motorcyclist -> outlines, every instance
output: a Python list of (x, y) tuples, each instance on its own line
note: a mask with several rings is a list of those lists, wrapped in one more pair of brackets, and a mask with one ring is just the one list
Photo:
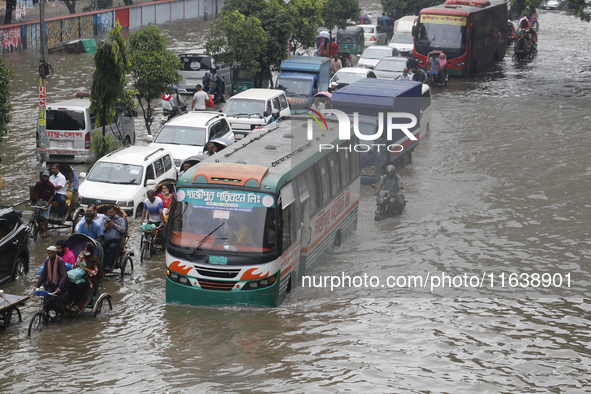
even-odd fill
[(172, 102), (173, 100), (173, 112), (178, 113), (180, 113), (186, 111), (187, 105), (183, 98), (179, 95), (178, 90), (178, 86), (174, 85), (173, 88), (174, 92)]
[(396, 210), (400, 215), (404, 207), (404, 201), (401, 195), (402, 184), (402, 180), (400, 175), (396, 174), (394, 165), (388, 165), (386, 169), (386, 175), (382, 176), (375, 194), (378, 195), (382, 189), (387, 190), (394, 198), (393, 205), (389, 206), (388, 210), (392, 209)]

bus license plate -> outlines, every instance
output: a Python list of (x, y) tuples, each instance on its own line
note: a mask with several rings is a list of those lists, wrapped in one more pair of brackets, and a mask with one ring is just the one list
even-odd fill
[(225, 256), (209, 256), (209, 263), (212, 264), (223, 265), (227, 265), (227, 257)]

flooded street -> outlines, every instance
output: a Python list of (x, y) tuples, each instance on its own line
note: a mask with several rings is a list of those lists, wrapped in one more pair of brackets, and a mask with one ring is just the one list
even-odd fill
[[(32, 300), (22, 309), (23, 321), (0, 333), (0, 393), (45, 392), (52, 381), (52, 392), (130, 392), (134, 393), (265, 392), (323, 393), (328, 392), (439, 392), (462, 393), (489, 392), (589, 392), (591, 363), (589, 348), (591, 257), (591, 205), (588, 194), (591, 189), (591, 92), (591, 46), (591, 25), (565, 13), (540, 11), (539, 53), (532, 63), (514, 64), (510, 51), (503, 61), (469, 79), (450, 78), (450, 87), (434, 89), (434, 111), (430, 130), (413, 154), (413, 164), (400, 170), (408, 203), (403, 216), (374, 223), (374, 188), (362, 186), (357, 232), (312, 274), (317, 275), (377, 276), (382, 285), (390, 275), (436, 275), (492, 277), (495, 285), (441, 289), (398, 287), (296, 288), (279, 308), (267, 309), (240, 307), (214, 308), (182, 306), (165, 303), (164, 252), (141, 264), (139, 260), (140, 229), (138, 220), (130, 221), (130, 247), (136, 251), (132, 277), (104, 279), (102, 291), (112, 294), (114, 310), (101, 315), (70, 318), (28, 339), (27, 324), (39, 306)], [(3, 56), (16, 75), (12, 85), (13, 121), (10, 134), (0, 146), (2, 182), (2, 205), (11, 205), (28, 198), (28, 188), (37, 178), (38, 164), (35, 157), (38, 54), (31, 51)], [(47, 84), (48, 103), (73, 97), (76, 92), (90, 89), (94, 59), (85, 55), (49, 55), (56, 75)], [(160, 26), (175, 54), (199, 47), (205, 33), (203, 22), (184, 21)], [(9, 294), (32, 294), (47, 246), (70, 233), (50, 232), (48, 238), (32, 242), (30, 274), (2, 288)], [(509, 286), (510, 273), (548, 274), (561, 279), (560, 286), (524, 285)], [(136, 144), (147, 145), (148, 140), (141, 116), (136, 119)], [(378, 11), (379, 1), (360, 1), (362, 11)]]

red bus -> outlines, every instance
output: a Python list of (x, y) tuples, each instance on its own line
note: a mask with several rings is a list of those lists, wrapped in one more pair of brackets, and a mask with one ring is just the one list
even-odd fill
[(414, 57), (420, 67), (426, 68), (428, 64), (428, 54), (434, 52), (444, 52), (448, 61), (447, 70), (447, 75), (465, 76), (486, 68), (493, 63), (502, 59), (505, 55), (507, 40), (507, 2), (500, 0), (448, 0), (442, 5), (426, 8), (420, 11), (417, 25), (413, 27), (414, 45)]

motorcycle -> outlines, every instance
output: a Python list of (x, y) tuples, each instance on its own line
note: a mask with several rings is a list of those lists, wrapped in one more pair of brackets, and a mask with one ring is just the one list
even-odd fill
[(175, 111), (175, 110), (164, 109), (160, 118), (160, 123), (161, 127), (166, 123), (176, 116), (184, 114), (188, 113), (186, 111), (187, 105), (183, 105), (180, 110)]
[[(375, 221), (379, 221), (392, 216), (401, 215), (404, 210), (406, 205), (406, 201), (403, 194), (401, 195), (403, 203), (401, 207), (395, 200), (395, 195), (392, 195), (389, 191), (385, 190), (381, 190), (376, 198), (376, 202)], [(403, 187), (400, 188), (402, 191)]]

